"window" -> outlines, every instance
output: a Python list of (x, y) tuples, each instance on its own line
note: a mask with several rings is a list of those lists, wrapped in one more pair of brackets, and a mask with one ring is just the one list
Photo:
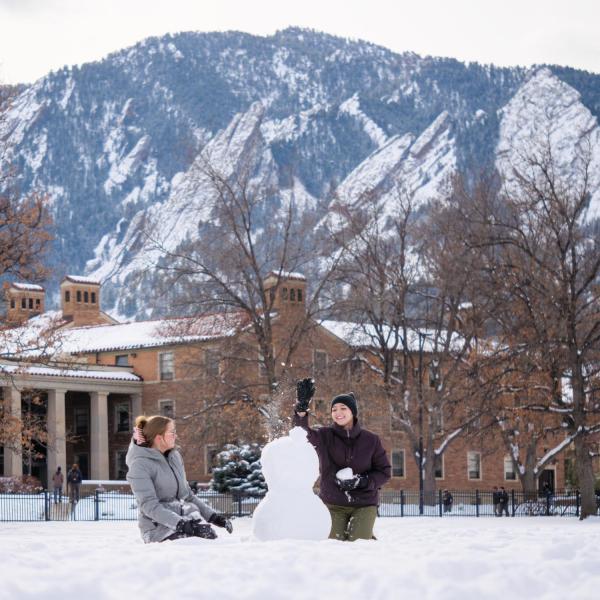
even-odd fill
[(162, 416), (173, 419), (175, 416), (175, 402), (172, 400), (159, 400), (158, 406), (159, 408), (158, 412)]
[(215, 466), (217, 466), (217, 460), (218, 450), (216, 446), (212, 445), (205, 445), (205, 472), (207, 475), (212, 473)]
[(117, 480), (125, 480), (128, 469), (125, 460), (127, 453), (126, 451), (117, 451), (115, 455), (115, 471)]
[(283, 287), (281, 292), (282, 300), (287, 301), (288, 299), (288, 289), (285, 287)]
[(122, 432), (130, 432), (130, 407), (129, 402), (123, 401), (115, 404), (115, 432), (119, 433)]
[(30, 298), (28, 300), (29, 309), (32, 310), (33, 308), (33, 300), (34, 299)]
[(36, 308), (39, 308), (40, 306), (40, 300), (39, 298), (35, 300)]
[(394, 356), (393, 360), (392, 371), (392, 375), (396, 376), (396, 377), (400, 375), (400, 363), (398, 358)]
[(289, 293), (290, 301), (295, 302), (296, 298), (296, 290), (293, 288), (291, 288)]
[(116, 355), (115, 358), (115, 365), (118, 366), (127, 366), (129, 365), (128, 360), (128, 355), (126, 354), (124, 355)]
[(477, 480), (481, 479), (481, 453), (469, 451), (467, 454), (468, 472), (468, 479), (473, 480)]
[(358, 378), (362, 375), (363, 371), (363, 363), (360, 357), (354, 357), (348, 361), (348, 375), (352, 378)]
[(96, 294), (95, 292), (91, 292), (91, 303), (94, 304), (96, 303)]
[(206, 374), (210, 376), (217, 377), (219, 374), (220, 359), (219, 352), (213, 349), (207, 349), (204, 354), (205, 362)]
[(23, 298), (21, 300), (21, 307), (22, 309), (26, 309), (27, 305), (26, 300), (27, 299)]
[(80, 290), (77, 290), (76, 295), (76, 299), (79, 304), (82, 300), (82, 295)]
[(260, 377), (263, 377), (267, 376), (267, 369), (266, 369), (264, 356), (260, 351), (258, 354), (258, 372)]
[(65, 301), (66, 303), (70, 302), (70, 291), (65, 291)]
[(297, 292), (297, 301), (302, 303), (303, 297), (302, 289), (298, 289)]
[(510, 456), (504, 456), (504, 479), (507, 481), (515, 481), (517, 477), (516, 478), (516, 473), (514, 469), (514, 465), (512, 460)]
[(436, 479), (444, 479), (444, 460), (442, 455), (434, 454), (434, 475)]
[(432, 424), (435, 432), (439, 432), (443, 431), (443, 414), (440, 408), (439, 410), (435, 410), (433, 413), (432, 420)]
[(76, 406), (74, 409), (74, 433), (77, 435), (87, 435), (89, 432), (89, 412), (87, 406)]
[(404, 450), (393, 450), (391, 454), (392, 460), (392, 477), (405, 477), (405, 454)]
[(84, 291), (84, 301), (85, 303), (89, 303), (89, 295), (88, 291)]
[(313, 371), (315, 375), (327, 375), (328, 357), (326, 352), (319, 350), (314, 350), (313, 359)]
[(174, 376), (174, 356), (173, 352), (165, 352), (159, 354), (159, 360), (160, 380), (173, 380)]
[(15, 300), (13, 297), (10, 302), (10, 306), (12, 310), (13, 309), (15, 308)]

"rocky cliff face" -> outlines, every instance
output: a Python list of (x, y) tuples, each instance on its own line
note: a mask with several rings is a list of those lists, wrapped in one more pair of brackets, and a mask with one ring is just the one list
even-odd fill
[[(198, 234), (213, 217), (214, 192), (199, 168), (207, 158), (223, 173), (232, 173), (241, 165), (253, 165), (256, 176), (294, 195), (301, 208), (325, 219), (332, 198), (354, 204), (366, 190), (375, 190), (383, 206), (393, 211), (393, 183), (401, 178), (411, 184), (420, 205), (443, 192), (444, 183), (453, 172), (495, 164), (503, 170), (530, 138), (540, 116), (547, 115), (567, 168), (569, 151), (590, 131), (593, 147), (598, 145), (597, 117), (600, 112), (600, 76), (567, 69), (544, 69), (532, 72), (462, 64), (457, 61), (396, 54), (365, 42), (353, 42), (310, 31), (289, 29), (265, 38), (238, 33), (200, 34), (189, 33), (150, 39), (98, 62), (53, 73), (14, 94), (0, 122), (0, 161), (16, 163), (17, 184), (23, 192), (40, 188), (48, 193), (58, 234), (52, 259), (57, 279), (65, 272), (85, 272), (105, 280), (105, 307), (119, 317), (145, 316), (157, 310), (144, 305), (145, 288), (156, 284), (151, 267), (158, 258), (147, 245), (148, 226), (170, 249)], [(142, 271), (146, 273), (134, 293), (129, 286)], [(265, 204), (266, 217), (274, 212)]]

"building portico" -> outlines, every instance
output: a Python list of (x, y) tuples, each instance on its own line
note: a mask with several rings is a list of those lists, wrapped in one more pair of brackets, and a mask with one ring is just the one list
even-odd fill
[[(133, 416), (141, 413), (142, 399), (142, 380), (128, 368), (107, 367), (84, 365), (70, 366), (66, 368), (16, 365), (0, 363), (0, 387), (5, 410), (13, 416), (22, 416), (27, 407), (25, 399), (35, 395), (39, 400), (40, 412), (45, 411), (48, 440), (39, 453), (45, 455), (45, 472), (40, 473), (38, 468), (38, 475), (47, 485), (59, 465), (66, 474), (70, 463), (75, 462), (78, 456), (89, 456), (86, 478), (105, 480), (111, 478), (111, 466), (116, 464), (109, 450), (127, 444), (133, 424)], [(24, 470), (24, 456), (10, 447), (4, 447), (3, 472), (4, 476), (19, 476), (27, 472), (27, 464)], [(119, 409), (119, 416), (110, 408), (114, 405)], [(82, 447), (86, 451), (77, 453)]]

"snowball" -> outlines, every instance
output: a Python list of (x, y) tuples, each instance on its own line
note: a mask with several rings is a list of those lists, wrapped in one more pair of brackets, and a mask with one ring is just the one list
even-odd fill
[(348, 467), (347, 467), (338, 471), (336, 474), (337, 479), (342, 480), (348, 480), (353, 478), (354, 476), (352, 468)]
[(306, 439), (306, 431), (299, 427), (294, 427), (287, 436), (279, 438), (266, 445), (261, 454), (262, 471), (268, 486), (268, 492), (255, 510), (253, 516), (253, 535), (260, 540), (294, 539), (319, 540), (328, 538), (331, 526), (331, 519), (328, 509), (313, 491), (312, 487), (319, 475), (319, 463), (317, 454), (312, 445)]

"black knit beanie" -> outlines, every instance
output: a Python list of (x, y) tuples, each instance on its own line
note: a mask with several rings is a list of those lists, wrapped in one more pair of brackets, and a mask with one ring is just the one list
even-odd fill
[(331, 403), (331, 409), (335, 404), (340, 403), (346, 405), (351, 411), (354, 417), (357, 418), (358, 410), (356, 398), (352, 392), (345, 394), (341, 394), (334, 397)]

